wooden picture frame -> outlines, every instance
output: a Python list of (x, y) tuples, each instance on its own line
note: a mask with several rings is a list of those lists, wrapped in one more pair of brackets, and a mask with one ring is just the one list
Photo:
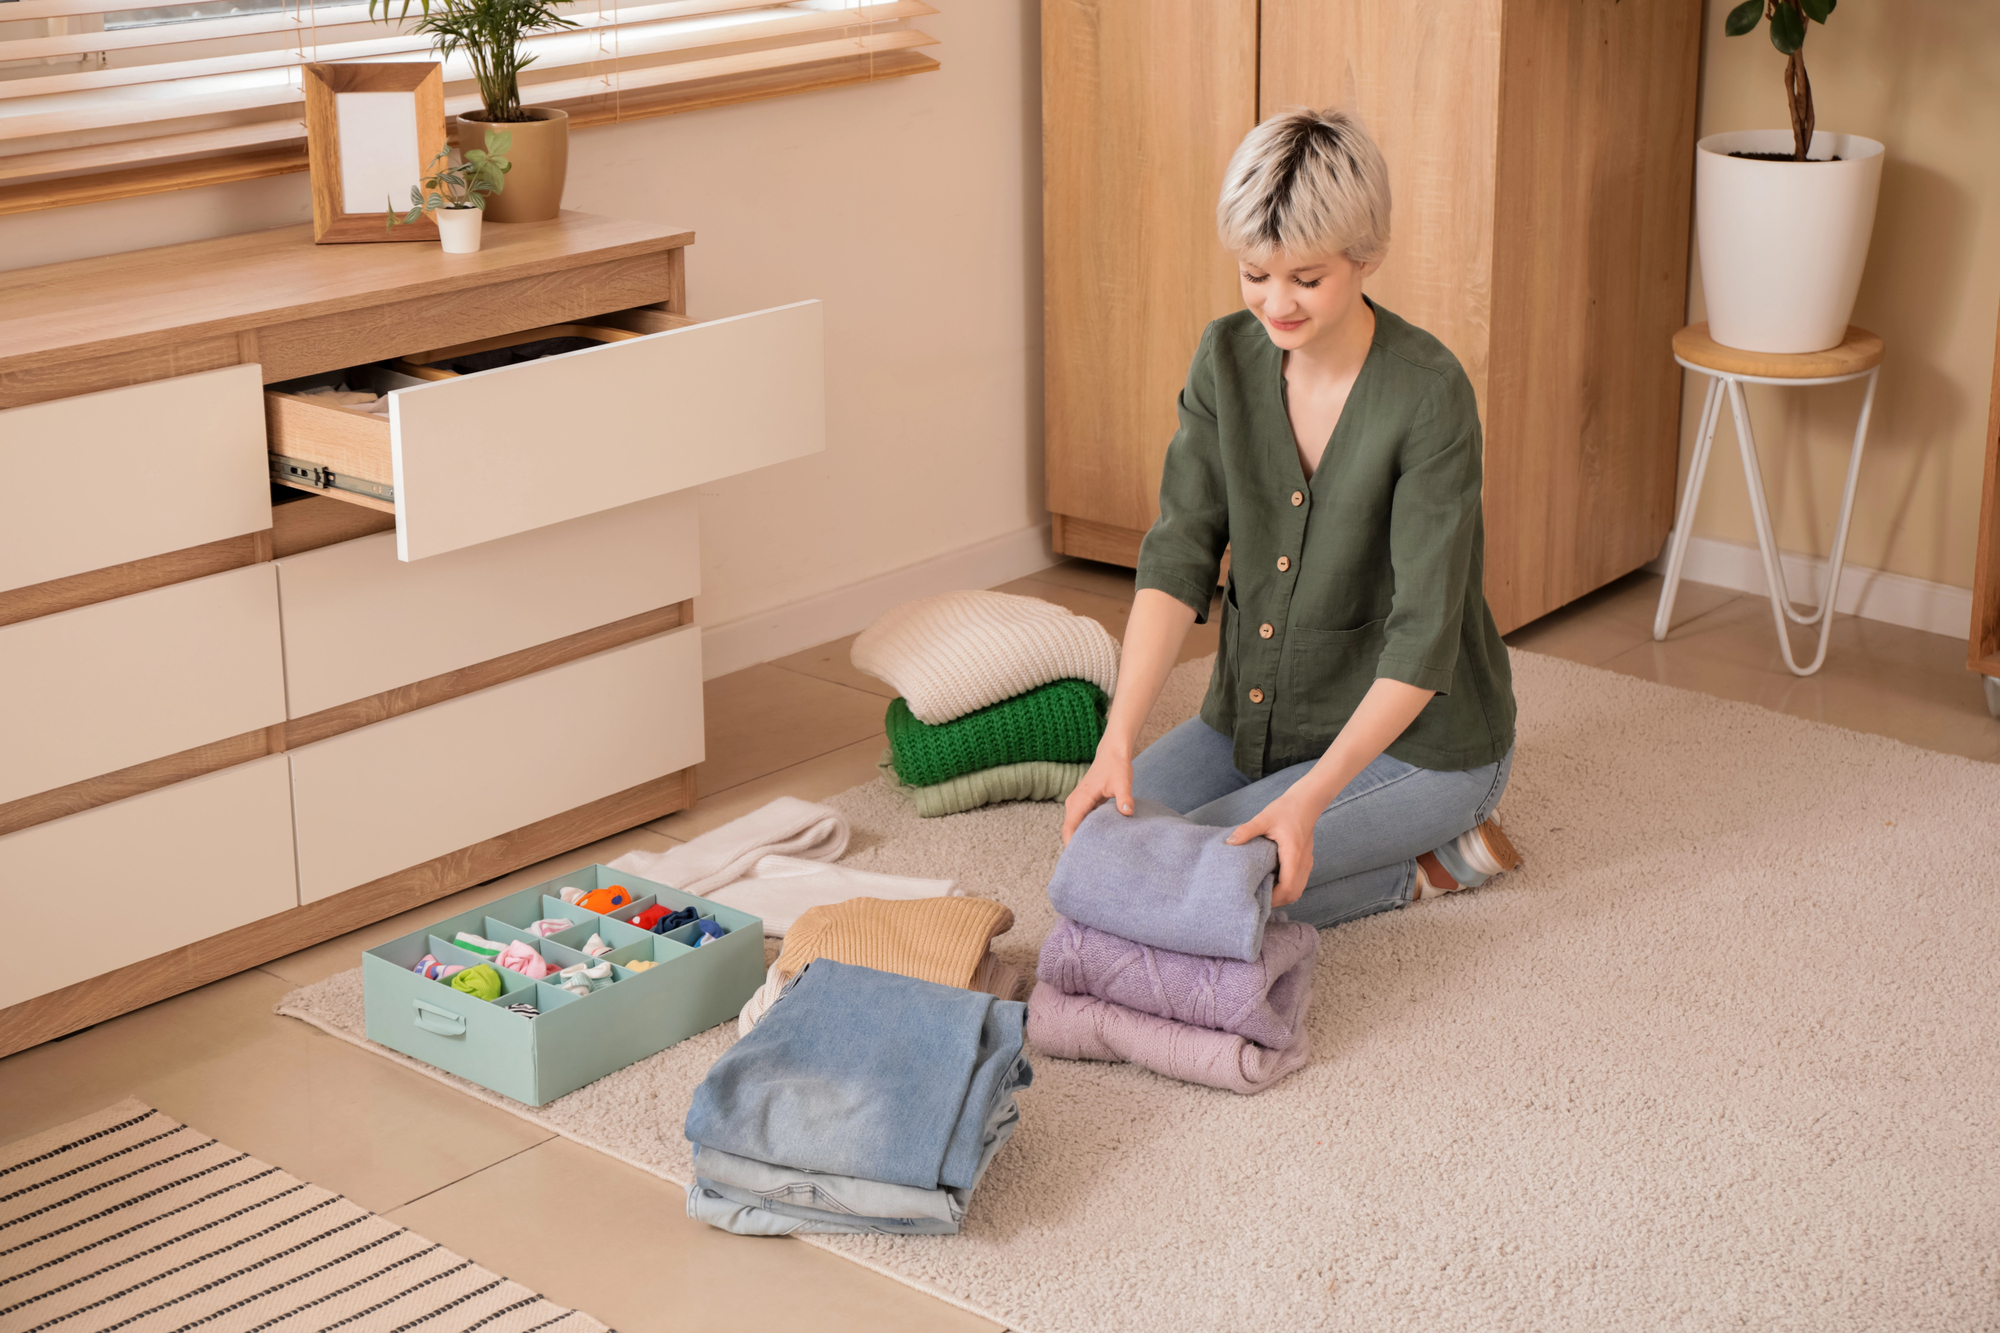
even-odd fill
[(383, 62), (379, 63), (309, 63), (302, 66), (315, 243), (336, 243), (439, 240), (436, 223), (429, 215), (410, 225), (387, 226), (387, 212), (407, 213), (410, 188), (447, 142), (440, 62)]

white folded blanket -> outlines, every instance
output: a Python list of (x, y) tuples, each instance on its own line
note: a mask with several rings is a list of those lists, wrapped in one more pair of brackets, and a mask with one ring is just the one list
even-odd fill
[(886, 612), (857, 637), (850, 653), (854, 666), (891, 684), (902, 694), (917, 720), (936, 725), (1061, 679), (1082, 679), (1097, 685), (1108, 696), (1115, 692), (1119, 644), (1099, 623), (1042, 599), (987, 591), (959, 591), (908, 602)]
[(762, 918), (764, 935), (782, 937), (803, 913), (813, 907), (838, 903), (860, 897), (905, 900), (955, 895), (956, 888), (953, 880), (906, 877), (859, 870), (785, 856), (768, 856), (756, 862), (750, 874), (708, 895), (712, 900)]
[(831, 807), (784, 795), (759, 809), (662, 853), (631, 851), (611, 863), (612, 867), (662, 883), (688, 894), (704, 897), (750, 873), (758, 861), (773, 855), (822, 862), (835, 861), (845, 852), (851, 832), (846, 818)]

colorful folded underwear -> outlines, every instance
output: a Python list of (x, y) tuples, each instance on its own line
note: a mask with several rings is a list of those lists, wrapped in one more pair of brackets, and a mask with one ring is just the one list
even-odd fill
[(463, 966), (442, 964), (431, 955), (427, 954), (412, 968), (413, 972), (428, 979), (437, 980), (444, 980), (455, 974), (465, 970)]
[(694, 907), (685, 907), (675, 911), (657, 903), (631, 918), (631, 923), (657, 934), (663, 934), (688, 924), (699, 917)]
[(631, 893), (622, 886), (614, 885), (606, 888), (585, 891), (575, 887), (564, 887), (559, 890), (560, 900), (598, 914), (607, 914), (633, 901)]
[(540, 979), (552, 975), (557, 969), (546, 961), (533, 947), (525, 943), (517, 941), (508, 944), (493, 961), (497, 966), (509, 969), (533, 979)]
[(451, 978), (449, 983), (453, 988), (487, 1001), (497, 999), (502, 992), (503, 984), (498, 972), (490, 964), (480, 964), (462, 971)]
[(612, 974), (612, 964), (607, 961), (601, 961), (593, 965), (575, 965), (562, 969), (558, 976), (557, 982), (564, 991), (580, 996), (587, 996), (595, 990), (614, 983), (615, 979)]

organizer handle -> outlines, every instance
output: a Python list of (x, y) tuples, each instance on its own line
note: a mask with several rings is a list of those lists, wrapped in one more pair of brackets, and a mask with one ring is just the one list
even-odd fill
[(416, 1013), (415, 1022), (420, 1028), (444, 1036), (464, 1036), (467, 1022), (463, 1016), (420, 1000), (413, 1000)]

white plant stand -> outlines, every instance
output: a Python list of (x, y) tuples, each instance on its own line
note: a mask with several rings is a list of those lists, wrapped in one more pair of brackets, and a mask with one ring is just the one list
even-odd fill
[[(1851, 325), (1840, 345), (1820, 352), (1791, 354), (1749, 352), (1722, 346), (1710, 337), (1706, 323), (1683, 328), (1672, 340), (1677, 363), (1709, 378), (1695, 450), (1671, 540), (1664, 585), (1654, 624), (1654, 640), (1666, 638), (1704, 477), (1724, 399), (1729, 402), (1740, 450), (1781, 653), (1787, 668), (1800, 677), (1818, 672), (1826, 657), (1859, 474), (1883, 351), (1880, 337)], [(1804, 387), (1837, 384), (1865, 378), (1867, 386), (1856, 426), (1824, 592), (1815, 611), (1803, 615), (1791, 603), (1770, 516), (1742, 386), (1749, 383)], [(1819, 625), (1817, 649), (1810, 663), (1801, 667), (1793, 654), (1786, 621), (1805, 626)]]

